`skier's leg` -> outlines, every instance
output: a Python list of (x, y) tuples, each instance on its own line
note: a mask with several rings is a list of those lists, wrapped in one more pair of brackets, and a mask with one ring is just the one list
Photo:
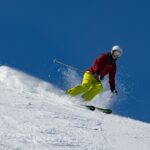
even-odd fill
[(86, 71), (83, 78), (82, 84), (70, 89), (66, 92), (68, 95), (75, 96), (85, 92), (90, 88), (93, 76), (89, 71)]
[(100, 94), (103, 90), (103, 88), (102, 83), (101, 83), (94, 78), (92, 82), (92, 84), (90, 90), (84, 93), (82, 96), (85, 100), (89, 101), (93, 99), (97, 94)]

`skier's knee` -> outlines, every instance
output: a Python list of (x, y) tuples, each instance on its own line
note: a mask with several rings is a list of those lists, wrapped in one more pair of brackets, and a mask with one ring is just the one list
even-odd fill
[(89, 84), (83, 83), (82, 85), (85, 89), (89, 89), (90, 88)]
[(102, 84), (98, 85), (96, 88), (98, 93), (99, 93), (103, 92), (103, 88)]

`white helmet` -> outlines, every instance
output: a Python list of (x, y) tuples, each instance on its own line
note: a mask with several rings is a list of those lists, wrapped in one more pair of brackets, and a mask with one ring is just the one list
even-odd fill
[(111, 50), (111, 54), (113, 54), (115, 51), (118, 52), (118, 57), (119, 57), (123, 54), (123, 50), (118, 46), (120, 45), (114, 45)]

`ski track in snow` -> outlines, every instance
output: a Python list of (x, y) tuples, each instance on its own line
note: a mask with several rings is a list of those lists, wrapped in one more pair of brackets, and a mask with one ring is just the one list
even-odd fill
[(72, 102), (73, 101), (60, 90), (45, 82), (34, 78), (27, 75), (19, 71), (17, 71), (8, 67), (2, 66), (0, 69), (0, 150), (149, 150), (150, 146), (150, 124), (115, 115), (108, 115), (97, 111), (93, 112), (88, 110), (87, 109)]

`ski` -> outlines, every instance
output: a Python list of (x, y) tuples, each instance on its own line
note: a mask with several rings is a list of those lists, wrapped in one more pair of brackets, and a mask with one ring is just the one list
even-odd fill
[(112, 110), (110, 109), (101, 108), (90, 105), (85, 105), (85, 107), (92, 111), (98, 110), (102, 112), (107, 114), (111, 114), (112, 112)]

